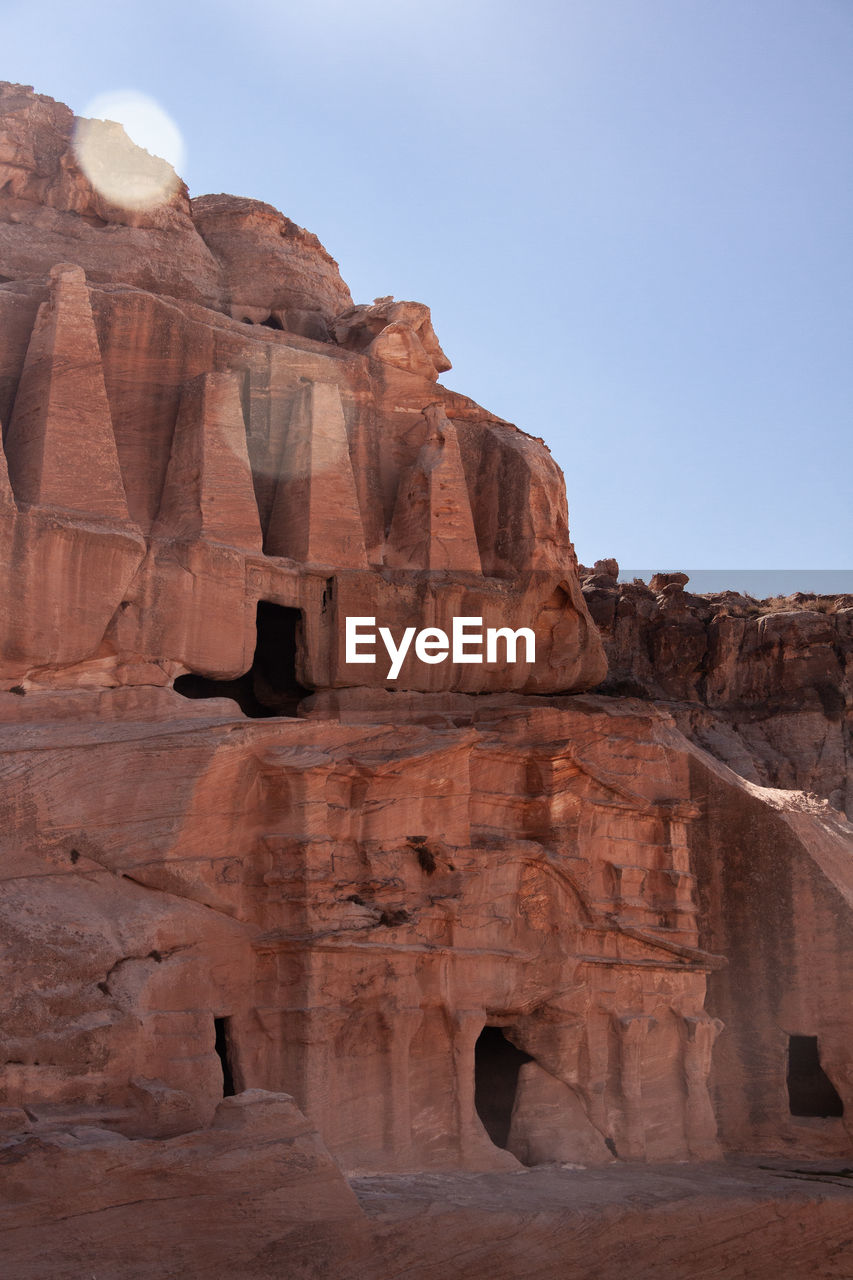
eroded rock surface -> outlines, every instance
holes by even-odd
[[[702,596],[687,591],[687,574],[658,574],[649,582],[617,583],[618,563],[601,561],[592,569],[582,569],[583,594],[604,642],[608,660],[607,692],[664,701],[686,734],[749,780],[773,787],[808,791],[829,800],[835,808],[853,817],[853,596],[824,597],[803,595],[760,601],[731,592]]]
[[[532,626],[537,636],[536,662],[428,665],[408,657],[396,687],[482,692],[506,687],[547,693],[591,687],[605,675],[601,645],[580,594],[561,474],[543,445],[434,381],[447,365],[424,306],[387,299],[355,310],[335,263],[315,238],[261,202],[212,195],[190,202],[183,187],[152,213],[108,208],[76,163],[71,112],[18,86],[6,86],[1,95],[9,176],[0,194],[0,412],[11,493],[4,477],[0,558],[21,580],[5,614],[0,672],[12,683],[36,688],[49,670],[50,683],[131,684],[158,665],[165,683],[182,674],[228,682],[248,673],[259,598],[294,612],[294,682],[304,689],[386,683],[385,668],[348,665],[341,641],[345,614],[371,615],[399,633],[412,623],[448,628],[453,615],[480,616],[486,626]],[[92,227],[89,207],[100,209],[106,226]]]
[[[164,1141],[130,1141],[111,1131],[84,1126],[42,1133],[35,1123],[26,1134],[0,1141],[0,1237],[4,1274],[17,1280],[73,1280],[88,1274],[109,1276],[111,1280],[238,1275],[257,1280],[283,1276],[304,1280],[326,1276],[357,1277],[369,1263],[367,1222],[348,1183],[314,1131],[288,1097],[255,1091],[221,1101],[208,1128]]]
[[[100,196],[75,160],[72,113],[20,86],[0,86],[0,561],[7,589],[0,614],[0,1108],[4,1273],[21,1280],[100,1275],[358,1277],[580,1274],[579,1233],[598,1243],[614,1226],[635,1238],[634,1269],[692,1266],[684,1215],[649,1201],[623,1211],[625,1162],[714,1161],[726,1153],[840,1161],[850,1149],[853,1102],[849,976],[853,943],[851,829],[838,811],[846,714],[849,607],[749,618],[688,596],[679,575],[620,591],[614,561],[579,579],[561,474],[544,445],[436,381],[448,364],[423,305],[386,298],[357,307],[318,240],[263,203],[217,195],[191,201],[179,182],[165,204],[131,213]],[[757,1275],[769,1248],[798,1275],[803,1239],[779,1225],[781,1198],[766,1186],[732,1194],[715,1181],[696,1201],[713,1237],[706,1274]],[[346,619],[359,616],[400,635],[476,616],[487,627],[531,630],[536,644],[477,663],[406,658],[398,674],[347,659]],[[809,1203],[821,1276],[838,1276],[840,1197],[833,1190]],[[597,1208],[555,1165],[583,1166],[603,1194]],[[612,1252],[597,1274],[624,1275],[625,1255]],[[730,1214],[749,1221],[726,1254]],[[344,1175],[404,1180],[359,1183],[360,1208]]]

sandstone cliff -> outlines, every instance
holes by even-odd
[[[790,1163],[846,1158],[853,1120],[849,971],[853,942],[851,828],[829,803],[846,783],[838,728],[849,608],[752,620],[709,603],[578,576],[561,473],[541,443],[437,382],[448,364],[425,305],[385,297],[357,306],[318,240],[263,203],[223,195],[191,199],[177,179],[166,203],[131,213],[100,196],[77,164],[70,111],[20,86],[0,85],[0,560],[6,588],[0,613],[0,929],[5,965],[0,995],[0,1157],[6,1273],[18,1280],[81,1276],[342,1276],[588,1275],[620,1276],[628,1264],[607,1233],[617,1218],[633,1236],[632,1273],[767,1275],[767,1258],[803,1262],[800,1228],[819,1221],[824,1276],[845,1245],[839,1186],[813,1190],[810,1214],[775,1184],[700,1170],[727,1152]],[[450,628],[459,615],[535,633],[535,654],[475,663],[404,661],[400,674],[347,660],[346,618],[371,615],[391,629]],[[685,1243],[684,1186],[663,1173],[639,1208],[631,1163],[693,1161],[703,1245]],[[730,1205],[745,1218],[744,1269],[725,1271]],[[783,751],[785,715],[811,727]]]
[[[594,569],[581,569],[584,597],[604,641],[609,673],[601,689],[618,696],[635,696],[664,703],[686,734],[750,781],[773,787],[806,791],[827,799],[837,809],[853,818],[853,596],[825,597],[803,595],[760,601],[731,592],[702,596],[687,591],[687,574],[658,574],[650,582],[617,583],[617,562],[601,561]]]

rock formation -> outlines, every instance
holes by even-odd
[[[689,737],[751,781],[770,787],[802,790],[827,799],[837,809],[853,819],[853,596],[823,597],[801,595],[761,602],[731,591],[703,597],[687,591],[687,574],[657,574],[650,582],[618,583],[618,564],[611,560],[581,571],[584,596],[604,642],[609,670],[603,690],[663,702]]]
[[[554,1205],[557,1183],[536,1181],[554,1237],[529,1236],[535,1267],[497,1272],[482,1198],[533,1166],[578,1165],[624,1189],[630,1162],[717,1161],[724,1152],[830,1159],[849,1153],[853,1103],[849,970],[853,932],[853,861],[829,730],[803,734],[786,770],[773,754],[784,715],[837,714],[850,638],[845,611],[751,620],[688,598],[680,582],[620,591],[611,561],[580,582],[560,472],[543,445],[436,381],[448,364],[424,306],[385,298],[357,307],[322,245],[267,205],[222,195],[190,201],[181,183],[165,205],[129,212],[99,196],[74,159],[72,113],[18,85],[0,87],[0,554],[7,587],[0,619],[1,933],[7,965],[0,995],[0,1113],[8,1274],[47,1280],[103,1269],[118,1280],[151,1274],[159,1259],[181,1276],[567,1275],[572,1238]],[[533,634],[535,653],[502,645],[483,662],[420,659],[413,646],[393,680],[384,664],[349,660],[346,618],[371,616],[390,633],[452,631],[454,617]],[[458,1189],[460,1175],[488,1174],[476,1182],[471,1271],[423,1238],[416,1211],[425,1187]],[[749,1250],[801,1248],[778,1230],[777,1193],[739,1189],[755,1219]],[[777,716],[764,755],[749,735],[753,696]],[[829,1257],[841,1230],[831,1191],[815,1202]],[[685,1262],[683,1248],[644,1247],[634,1269]],[[617,1257],[599,1275],[625,1274]]]

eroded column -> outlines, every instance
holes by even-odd
[[[682,1064],[686,1090],[685,1107],[685,1134],[690,1155],[700,1159],[714,1159],[719,1157],[716,1120],[708,1093],[707,1083],[714,1043],[724,1024],[718,1019],[702,1013],[695,1016],[684,1016],[679,1023],[682,1047]]]
[[[617,1018],[616,1023],[619,1034],[620,1058],[620,1088],[623,1111],[622,1141],[619,1152],[620,1156],[633,1159],[643,1159],[645,1155],[645,1124],[642,1093],[642,1068],[647,1035],[655,1020],[645,1015],[627,1015]]]

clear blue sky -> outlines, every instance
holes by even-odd
[[[226,191],[267,200],[318,234],[337,260],[357,302],[389,293],[430,303],[437,332],[455,367],[443,380],[548,442],[566,474],[572,532],[582,561],[613,554],[626,566],[853,569],[853,2],[849,0],[434,0],[245,0],[7,3],[0,3],[0,76],[28,83],[80,111],[100,92],[131,88],[157,98],[185,135],[190,193]]]

